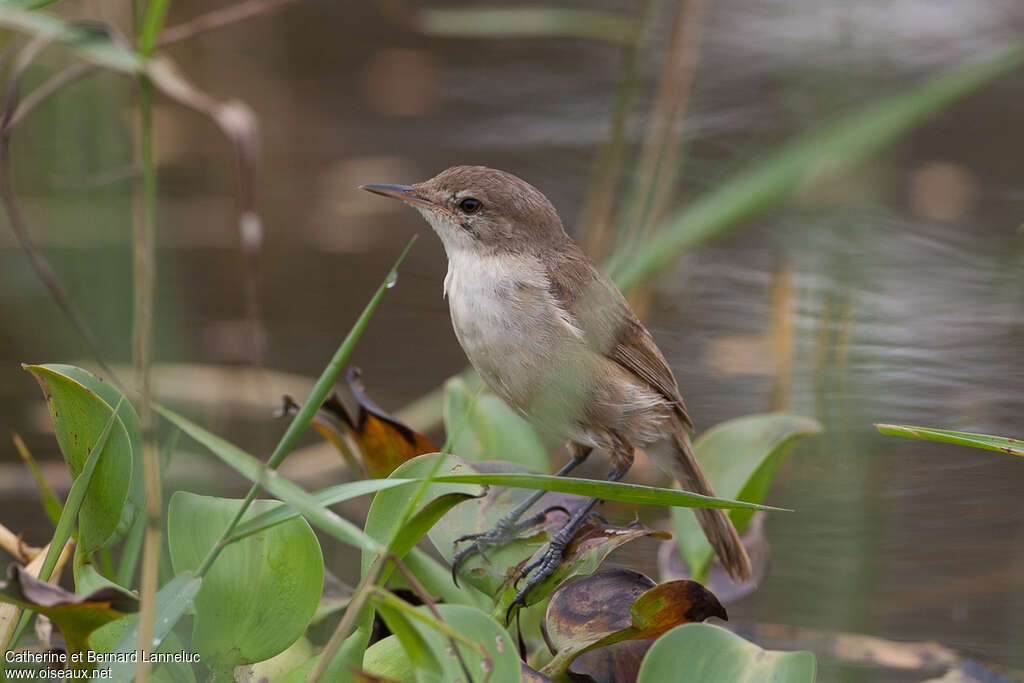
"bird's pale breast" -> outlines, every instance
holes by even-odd
[[[457,253],[450,255],[449,271],[444,283],[455,333],[471,364],[495,393],[539,427],[588,445],[603,446],[603,438],[590,427],[597,425],[623,429],[630,433],[656,429],[646,422],[663,420],[660,411],[651,411],[652,406],[662,402],[660,396],[634,381],[630,375],[588,346],[573,317],[556,303],[550,292],[545,273],[508,257],[459,257]],[[647,441],[647,434],[637,433],[637,442]]]

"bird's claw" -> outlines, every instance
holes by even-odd
[[[467,534],[455,539],[453,543],[457,544],[466,541],[472,541],[472,543],[455,554],[453,558],[451,570],[453,582],[458,587],[458,570],[462,563],[474,553],[478,553],[485,561],[490,562],[483,551],[486,547],[502,545],[506,543],[514,537],[518,529],[515,525],[504,524],[500,522],[493,528],[483,532]]]
[[[453,543],[456,544],[468,540],[472,540],[472,543],[455,554],[453,558],[451,570],[453,582],[458,587],[457,571],[459,567],[466,558],[476,552],[487,562],[489,561],[484,552],[484,549],[488,543],[484,538],[486,533],[478,533],[465,535],[456,539]]]
[[[551,540],[540,555],[520,570],[517,577],[513,583],[513,587],[517,587],[521,579],[528,578],[523,588],[518,591],[512,600],[506,612],[506,623],[510,622],[513,611],[517,606],[527,607],[526,601],[529,594],[534,588],[553,574],[561,564],[567,542],[560,534]]]
[[[542,522],[550,509],[560,508],[560,506],[554,506],[526,519],[517,521],[506,519],[500,520],[495,527],[483,532],[467,534],[455,539],[454,544],[466,541],[474,541],[469,545],[456,553],[452,561],[452,574],[453,582],[458,585],[457,573],[460,565],[474,553],[479,553],[484,560],[489,562],[484,552],[484,548],[504,545],[517,538],[524,531]]]

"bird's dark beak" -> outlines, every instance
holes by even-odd
[[[366,184],[358,187],[360,189],[389,198],[397,199],[409,204],[417,204],[434,208],[438,208],[437,205],[418,194],[412,186],[402,185],[380,184]]]

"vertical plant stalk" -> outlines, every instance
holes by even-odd
[[[668,46],[659,78],[651,119],[640,162],[628,218],[623,227],[625,232],[642,239],[648,238],[664,213],[678,174],[682,135],[691,91],[694,82],[707,0],[677,0]]]
[[[771,293],[771,301],[772,319],[769,334],[769,341],[773,367],[773,378],[770,402],[770,411],[785,411],[790,407],[795,335],[794,326],[794,318],[793,273],[792,268],[787,262],[777,268],[774,274]]]
[[[143,438],[142,460],[146,499],[146,525],[144,534],[140,583],[139,650],[148,653],[152,648],[161,535],[162,495],[157,451],[153,441],[152,392],[152,352],[155,276],[155,245],[156,173],[153,145],[152,114],[154,91],[150,80],[144,76],[140,78],[139,103],[139,162],[141,170],[136,218],[133,227],[133,274],[134,288],[133,311],[133,363],[140,391],[139,412]],[[136,674],[137,681],[148,680],[150,665],[141,656]]]
[[[139,594],[140,598],[138,651],[142,652],[136,670],[136,682],[146,683],[152,666],[145,655],[153,650],[154,629],[161,543],[162,496],[159,460],[153,434],[152,395],[152,370],[156,252],[157,171],[154,151],[153,108],[155,90],[152,81],[143,73],[139,78],[139,108],[138,163],[141,173],[137,188],[137,200],[133,232],[133,363],[139,388],[139,415],[143,438],[142,460],[146,502],[145,506],[146,522],[143,540]],[[138,50],[145,57],[152,57],[166,15],[169,0],[149,0],[140,22],[134,22],[138,29]],[[134,13],[138,19],[137,4],[133,3]]]
[[[613,218],[616,194],[627,149],[627,128],[639,88],[640,78],[639,69],[648,31],[652,0],[643,0],[638,13],[641,19],[641,28],[637,31],[635,41],[623,49],[623,63],[612,109],[609,135],[599,153],[578,222],[579,228],[578,233],[585,250],[595,261],[604,261],[612,242]]]

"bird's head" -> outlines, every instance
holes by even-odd
[[[361,185],[362,189],[387,197],[401,200],[419,211],[440,237],[449,255],[456,251],[487,253],[503,252],[526,253],[552,247],[566,239],[564,229],[555,209],[543,194],[527,182],[507,172],[480,166],[456,166],[445,170],[433,178],[413,185]]]

